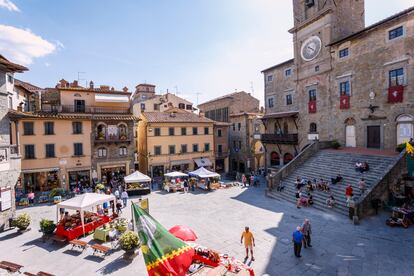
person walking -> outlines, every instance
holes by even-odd
[[[243,173],[242,178],[243,187],[246,187],[246,182],[247,180],[245,174],[244,175]]]
[[[304,238],[303,242],[304,248],[311,247],[312,247],[311,242],[311,237],[312,231],[310,221],[309,219],[305,219],[304,223],[302,225],[301,231],[304,236]]]
[[[351,184],[350,184],[346,187],[345,192],[345,194],[347,199],[351,198],[353,194],[353,189]]]
[[[121,195],[121,198],[123,202],[123,207],[125,208],[127,206],[128,194],[126,190],[124,190]]]
[[[299,226],[295,229],[297,230],[293,232],[292,239],[294,247],[294,253],[297,258],[300,258],[301,256],[301,249],[304,237],[301,231],[301,227]]]
[[[184,192],[187,193],[189,192],[189,185],[187,179],[185,179],[184,182],[183,186],[184,184]]]
[[[363,179],[362,177],[358,184],[358,186],[360,190],[360,194],[362,195],[364,194],[366,190],[366,185],[364,177]]]
[[[351,195],[347,200],[347,206],[349,209],[349,219],[352,220],[353,220],[353,218],[355,214],[355,201],[352,193]]]
[[[118,211],[116,211],[118,215],[122,213],[122,203],[121,199],[118,199],[116,205],[116,210]]]
[[[248,259],[248,253],[250,249],[251,257],[252,257],[251,260],[253,261],[255,260],[253,254],[253,248],[255,245],[254,237],[252,233],[252,232],[249,231],[249,227],[247,226],[246,226],[244,231],[241,236],[241,242],[242,244],[244,240],[244,242],[246,253],[245,261],[246,260]]]
[[[120,193],[118,189],[116,189],[114,193],[115,196],[117,200],[120,198]]]

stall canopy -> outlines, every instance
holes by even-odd
[[[219,177],[220,177],[220,174],[213,172],[208,170],[203,167],[202,167],[198,169],[189,173],[189,175],[197,176],[201,178]]]
[[[57,204],[57,209],[62,208],[83,211],[88,210],[91,208],[104,203],[105,202],[113,201],[115,200],[115,196],[111,195],[100,194],[94,193],[87,193],[80,195]]]
[[[135,171],[135,172],[125,177],[124,178],[125,183],[135,183],[146,182],[150,182],[151,180],[152,179],[148,176],[138,171]]]
[[[171,177],[187,177],[188,175],[184,173],[175,171],[172,172],[164,174],[166,175],[164,176]]]
[[[212,166],[212,161],[211,163],[210,159],[206,158],[197,158],[199,159],[194,159],[194,161],[197,165],[197,166],[201,167],[208,166],[206,167],[211,166]]]

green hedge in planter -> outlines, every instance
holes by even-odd
[[[14,226],[15,226],[21,230],[26,230],[29,226],[31,222],[31,218],[29,214],[25,213],[22,213],[16,218],[14,222]]]
[[[52,234],[54,231],[56,227],[56,224],[51,220],[50,220],[43,218],[40,222],[40,226],[41,232],[43,232],[45,234]]]
[[[335,140],[331,142],[331,147],[334,149],[336,149],[340,148],[341,145],[340,144],[338,141]]]
[[[119,239],[121,249],[125,250],[123,251],[128,251],[135,250],[139,245],[139,239],[138,235],[134,232],[130,231],[128,231],[121,235],[120,240]]]

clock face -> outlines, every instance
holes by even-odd
[[[321,44],[321,39],[317,36],[313,36],[304,41],[301,48],[301,53],[302,59],[306,61],[310,61],[317,57],[321,50],[322,42]]]

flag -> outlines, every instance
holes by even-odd
[[[340,109],[349,109],[350,107],[350,97],[346,95],[342,96],[340,96]]]
[[[308,106],[308,112],[311,113],[316,113],[316,101],[309,101]]]
[[[408,141],[406,144],[406,152],[411,155],[413,156],[414,154],[414,148]]]
[[[401,85],[397,85],[399,86],[395,86],[389,87],[388,92],[388,103],[392,103],[403,102],[403,95],[404,87]]]
[[[194,249],[168,232],[165,228],[141,208],[135,204],[132,204],[133,212],[135,219],[136,227],[141,243],[141,248],[144,258],[147,270],[149,276],[185,276],[192,262],[194,254]]]

